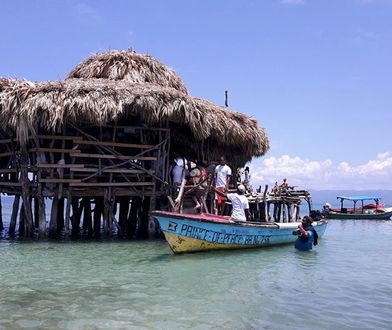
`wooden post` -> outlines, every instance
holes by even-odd
[[[3,221],[2,210],[2,205],[1,194],[0,196],[0,231],[3,231],[4,229]]]
[[[282,202],[279,202],[278,205],[277,218],[277,222],[281,222],[281,218],[282,206]]]
[[[24,227],[25,227],[24,236],[27,237],[33,237],[33,226],[34,228],[33,220],[31,204],[30,200],[30,196],[29,181],[27,172],[28,156],[27,149],[24,148],[22,151],[21,160],[21,167],[20,180],[22,188],[22,197],[24,209],[24,218],[25,222]]]
[[[40,197],[36,198],[36,201],[38,201],[39,222],[39,238],[42,239],[46,237],[46,210],[44,198],[43,196],[38,196]]]
[[[15,195],[13,205],[10,221],[9,230],[9,236],[14,237],[15,235],[15,231],[17,219],[19,208],[20,199],[20,195]]]
[[[34,197],[33,201],[34,214],[33,219],[34,217],[34,226],[35,228],[39,228],[39,213],[38,198],[36,197]]]
[[[24,209],[25,209],[24,202],[22,202],[19,214],[19,237],[25,237],[26,233],[26,228],[25,224],[26,220]]]
[[[58,194],[56,190],[52,201],[51,213],[49,227],[49,233],[50,237],[56,237],[57,231],[57,225],[58,205],[58,201],[59,203]]]
[[[74,238],[80,235],[80,231],[81,211],[81,206],[79,206],[79,198],[77,197],[72,197],[71,200],[72,212],[72,216],[71,220],[72,230],[71,234]]]
[[[70,214],[71,212],[71,198],[72,200],[71,194],[68,190],[67,193],[66,205],[65,214],[65,221],[64,232],[65,236],[68,236],[70,224],[71,218]]]
[[[119,211],[119,225],[122,230],[123,233],[127,232],[126,231],[126,225],[128,217],[129,209],[130,198],[128,196],[124,196],[119,198],[119,202],[120,206]]]
[[[104,231],[105,236],[106,235],[109,235],[109,231],[111,231],[111,228],[109,228],[109,213],[110,205],[109,198],[108,193],[109,195],[108,189],[105,189],[104,192],[103,212]]]
[[[145,196],[143,201],[142,203],[141,218],[139,234],[140,238],[148,238],[149,220],[150,199],[151,198]]]
[[[90,199],[86,197],[84,197],[82,201],[83,206],[83,215],[84,213],[83,222],[83,235],[86,235],[86,233],[88,237],[91,237],[93,233],[92,232],[92,220],[91,203]]]
[[[94,234],[93,234],[95,238],[99,238],[100,234],[101,226],[101,219],[103,211],[103,198],[101,197],[95,197],[94,219]]]
[[[269,215],[266,196],[267,196],[268,186],[269,185],[265,185],[265,189],[263,195],[263,205],[264,211],[263,209],[264,213],[263,213],[264,215],[264,220],[265,222],[269,222]]]
[[[62,196],[58,201],[57,218],[57,233],[61,233],[64,227],[64,199]]]
[[[132,198],[131,207],[127,223],[127,236],[128,238],[132,238],[135,234],[136,232],[136,228],[138,220],[140,213],[140,209],[142,202],[140,197],[134,197]]]

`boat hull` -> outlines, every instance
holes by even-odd
[[[152,215],[159,223],[166,240],[174,253],[181,253],[220,249],[233,249],[256,248],[264,247],[274,245],[292,243],[297,239],[297,236],[292,234],[293,230],[297,228],[299,223],[231,223],[228,218],[204,214],[196,216],[169,212],[154,211]],[[320,237],[324,234],[327,225],[327,221],[314,222],[314,227]]]
[[[354,213],[356,214],[350,213],[330,212],[327,216],[328,219],[338,219],[365,220],[387,220],[391,218],[392,214],[392,208],[388,208],[384,210],[386,212],[370,213]]]

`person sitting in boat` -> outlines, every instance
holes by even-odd
[[[303,220],[302,218],[302,222],[298,227],[298,229],[293,231],[293,235],[297,235],[299,236],[296,241],[295,244],[295,248],[301,251],[308,251],[312,249],[313,245],[317,245],[318,243],[318,235],[316,231],[312,226],[313,220],[310,216],[304,216]]]
[[[246,190],[245,186],[241,184],[242,185],[238,185],[236,193],[229,193],[227,194],[215,188],[216,193],[229,200],[232,202],[232,212],[230,220],[237,222],[241,222],[250,221],[249,203],[247,197],[245,196]]]

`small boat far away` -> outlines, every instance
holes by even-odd
[[[285,223],[263,222],[232,222],[228,217],[202,213],[203,214],[184,214],[162,211],[153,211],[152,215],[159,223],[166,240],[174,253],[181,253],[220,249],[229,249],[256,248],[274,245],[290,243],[294,243],[298,236],[292,234],[293,230],[298,228],[299,222]],[[324,234],[327,224],[327,220],[313,221],[313,226],[320,237]]]
[[[331,219],[365,219],[386,220],[390,219],[392,215],[392,207],[384,207],[384,205],[379,203],[381,198],[376,196],[337,196],[337,199],[340,199],[341,207],[339,208],[332,208],[324,209],[325,214],[326,218]],[[353,208],[344,208],[344,201],[346,200],[353,202]],[[364,205],[364,201],[372,201],[375,203]],[[358,201],[362,202],[360,206],[356,205]]]

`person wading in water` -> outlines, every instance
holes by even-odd
[[[316,231],[312,226],[313,219],[309,216],[304,216],[302,222],[298,227],[298,229],[293,231],[293,235],[297,235],[299,236],[296,241],[295,244],[295,248],[301,251],[308,251],[312,249],[313,245],[317,245],[318,243],[318,235]]]

